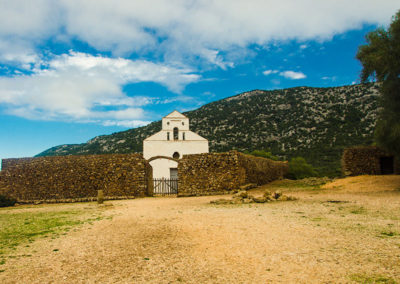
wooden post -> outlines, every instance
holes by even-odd
[[[103,204],[104,201],[104,197],[103,190],[98,190],[97,201],[98,204]]]

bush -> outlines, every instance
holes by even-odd
[[[15,199],[6,197],[7,196],[0,195],[0,207],[5,207],[14,206],[16,202],[16,200]]]
[[[287,175],[288,178],[293,179],[301,179],[314,176],[317,176],[317,174],[313,167],[309,164],[308,164],[304,158],[300,157],[295,157],[290,160],[289,165],[289,171]]]
[[[276,161],[279,161],[280,159],[280,158],[274,155],[269,151],[265,150],[255,150],[251,152],[245,152],[245,154],[249,154],[254,156],[266,158]]]

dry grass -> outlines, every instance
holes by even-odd
[[[323,189],[337,190],[341,192],[348,193],[367,193],[390,192],[400,192],[400,175],[373,176],[365,175],[363,176],[350,177],[345,179],[340,179],[322,186]]]
[[[221,197],[165,198],[148,198],[125,201],[113,201],[113,207],[103,213],[106,217],[113,214],[113,220],[105,218],[91,225],[87,224],[56,239],[43,239],[33,242],[29,248],[21,246],[12,254],[17,257],[7,259],[6,263],[0,266],[0,283],[7,283],[396,283],[400,281],[400,205],[399,176],[358,177],[335,181],[319,189],[320,185],[305,186],[303,181],[293,183],[286,181],[275,182],[255,191],[280,189],[298,197],[297,201],[261,204],[223,205],[213,205],[208,202]],[[17,209],[30,212],[59,210],[57,206],[43,206],[39,208]]]

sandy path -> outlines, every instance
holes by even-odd
[[[229,206],[214,206],[208,202],[219,197],[175,198],[149,198],[126,201],[113,201],[114,207],[105,213],[113,216],[112,220],[105,219],[77,230],[54,240],[38,240],[29,248],[20,248],[15,255],[32,254],[32,256],[9,259],[3,267],[5,271],[0,274],[0,283],[270,283],[350,283],[349,275],[357,273],[366,274],[380,274],[400,280],[400,238],[380,238],[366,230],[349,230],[344,226],[352,221],[335,213],[339,205],[320,202],[338,197],[321,194],[298,193],[302,200],[282,203]],[[374,202],[368,197],[363,201],[350,201],[365,206],[373,206]],[[400,209],[400,196],[390,197],[392,206]],[[399,223],[390,226],[400,230]],[[370,224],[373,220],[365,219],[366,224]],[[340,198],[352,198],[341,194]]]

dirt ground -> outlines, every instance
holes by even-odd
[[[292,191],[288,195],[298,197],[296,201],[235,205],[214,205],[209,202],[222,196],[179,198],[148,198],[111,202],[104,214],[113,218],[105,218],[91,225],[87,224],[53,240],[39,239],[28,248],[21,246],[2,267],[3,271],[0,275],[0,283],[349,283],[353,282],[368,283],[393,283],[400,281],[400,176],[381,177],[352,178],[337,181],[320,190]],[[256,189],[255,193],[274,188],[273,184]]]

